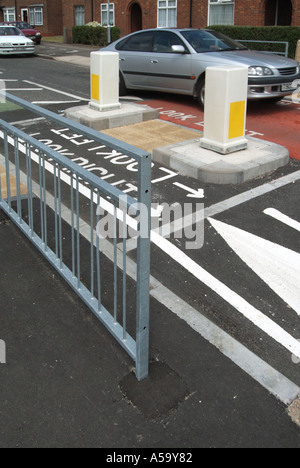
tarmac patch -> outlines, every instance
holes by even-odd
[[[140,382],[136,378],[134,371],[126,375],[121,381],[119,386],[123,394],[129,402],[141,412],[149,421],[166,415],[171,411],[177,409],[179,405],[187,398],[190,393],[186,384],[177,373],[170,368],[167,364],[160,362],[152,362],[150,365],[149,377]]]

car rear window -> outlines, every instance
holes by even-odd
[[[154,33],[152,32],[144,32],[146,33],[142,33],[136,34],[118,43],[116,47],[117,50],[131,51],[135,51],[148,52],[152,51],[153,45]]]

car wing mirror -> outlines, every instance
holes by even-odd
[[[175,53],[182,54],[186,53],[186,50],[184,46],[182,45],[172,45],[172,52]]]

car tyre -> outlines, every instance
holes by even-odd
[[[205,79],[202,79],[199,83],[197,87],[197,98],[201,108],[204,109],[205,101]]]
[[[127,91],[124,79],[122,74],[120,72],[119,77],[119,95],[122,96],[126,95]]]

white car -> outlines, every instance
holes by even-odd
[[[4,26],[0,26],[0,55],[4,55],[27,54],[32,55],[35,51],[35,46],[32,40],[27,38],[18,28],[11,26],[6,26],[2,25]]]

